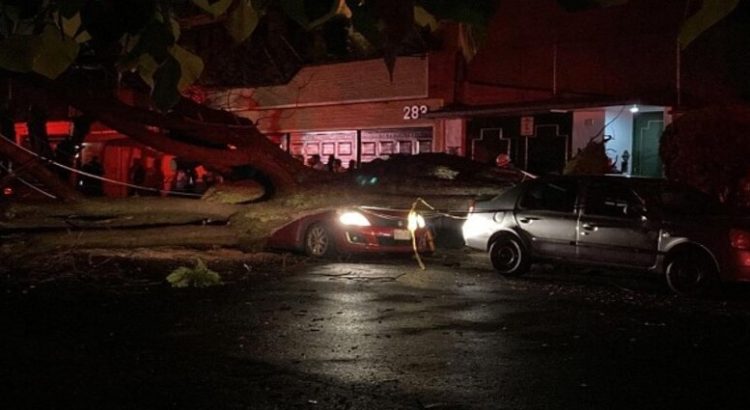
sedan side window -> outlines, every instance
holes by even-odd
[[[622,218],[635,216],[633,210],[640,207],[641,201],[633,191],[621,185],[594,183],[589,186],[586,193],[585,202],[585,214],[590,215]]]
[[[577,184],[573,181],[562,181],[540,182],[542,181],[532,184],[522,198],[519,205],[522,209],[529,210],[539,210],[570,213],[573,213],[575,208]]]

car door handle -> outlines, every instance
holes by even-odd
[[[541,218],[533,217],[523,217],[518,220],[522,223],[530,223],[533,221],[539,220]]]
[[[588,235],[592,232],[598,231],[598,226],[586,223],[585,223],[581,226],[583,230],[581,233],[584,236]]]

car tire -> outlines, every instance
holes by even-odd
[[[304,251],[308,256],[321,258],[324,257],[329,257],[335,254],[335,249],[334,238],[330,230],[323,223],[313,223],[306,231],[304,238]]]
[[[493,240],[489,249],[489,254],[492,265],[495,270],[502,275],[512,277],[519,276],[527,272],[530,267],[530,259],[525,246],[519,239],[511,236],[504,235]]]
[[[716,284],[717,274],[717,269],[710,256],[703,252],[689,251],[682,251],[669,259],[667,263],[665,271],[666,281],[671,290],[678,294],[685,296],[697,296],[706,294]]]

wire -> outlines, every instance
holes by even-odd
[[[0,163],[0,169],[3,169],[15,178],[28,187],[48,197],[54,199],[58,198],[54,195],[45,191],[38,187],[30,183],[16,174],[11,170]]]
[[[153,192],[164,193],[171,195],[193,197],[202,197],[201,194],[188,193],[176,191],[166,190],[138,185],[132,184],[125,182],[110,179],[73,168],[50,159],[43,156],[9,140],[13,145],[31,155],[35,156],[41,160],[63,169],[70,171],[74,173],[105,182],[116,185],[124,186],[141,190]]]

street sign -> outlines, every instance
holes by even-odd
[[[520,136],[534,136],[534,116],[523,116],[520,120]]]

